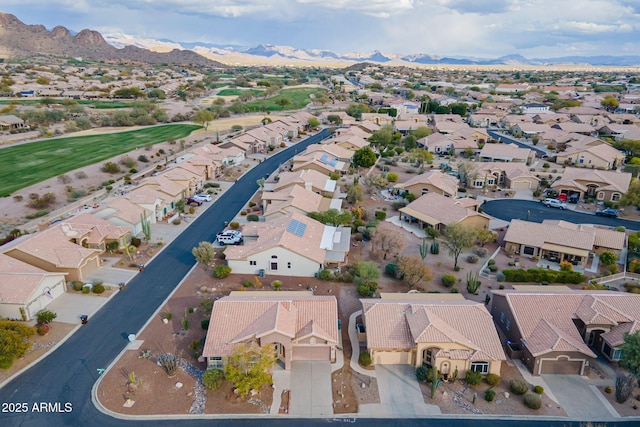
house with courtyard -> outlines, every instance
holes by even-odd
[[[533,150],[526,148],[521,148],[515,144],[500,144],[490,143],[484,145],[480,151],[479,156],[480,161],[485,162],[512,162],[523,163],[530,166],[535,160],[535,153]]]
[[[62,272],[49,272],[4,254],[0,253],[0,317],[10,319],[17,319],[28,321],[34,319],[38,311],[45,308],[54,300],[65,292],[66,283],[65,279],[66,273]]]
[[[466,178],[468,187],[479,189],[483,189],[486,191],[496,191],[499,189],[509,189],[518,190],[527,189],[534,190],[538,187],[540,180],[531,172],[526,164],[522,163],[500,162],[482,162],[478,163],[470,163]]]
[[[604,227],[570,223],[566,221],[556,220],[546,220],[541,223],[537,223],[514,219],[510,223],[504,238],[505,252],[510,254],[540,259],[547,264],[552,263],[557,266],[564,260],[584,269],[594,257],[605,251],[610,251],[619,256],[626,245],[625,233]]]
[[[432,227],[441,232],[445,232],[447,226],[453,224],[461,224],[478,229],[485,229],[489,227],[490,216],[477,211],[480,204],[476,199],[463,198],[465,199],[455,199],[435,193],[428,193],[423,195],[399,210],[401,219],[405,221],[418,223],[421,229]]]
[[[342,199],[333,199],[324,197],[313,191],[310,184],[305,188],[304,186],[296,185],[288,187],[280,191],[263,191],[261,198],[265,220],[269,220],[283,216],[291,212],[298,212],[305,215],[311,212],[323,212],[331,209],[342,210]]]
[[[283,172],[264,183],[264,191],[280,191],[295,185],[300,185],[305,188],[309,188],[314,192],[327,197],[332,197],[340,190],[336,181],[331,179],[327,174],[310,169],[303,169],[293,172]]]
[[[428,193],[434,193],[449,197],[456,197],[459,184],[458,179],[451,175],[442,172],[438,170],[429,170],[424,173],[411,177],[407,182],[395,184],[393,188],[401,192],[406,192],[411,193],[418,197]]]
[[[591,361],[600,355],[612,362],[620,361],[622,354],[620,348],[623,343],[625,333],[633,333],[640,330],[640,295],[610,291],[580,290],[573,290],[566,287],[515,286],[513,290],[492,290],[493,297],[491,312],[504,337],[508,355],[514,359],[520,359],[534,375],[554,374],[573,375],[587,375]]]
[[[406,364],[416,367],[435,367],[446,378],[457,373],[458,378],[463,378],[469,370],[486,374],[500,374],[501,366],[506,358],[491,315],[483,303],[467,300],[460,294],[394,294],[382,293],[380,299],[362,299],[363,322],[366,332],[366,345],[374,364]]]
[[[600,140],[590,143],[581,141],[573,141],[566,143],[564,151],[558,152],[556,158],[556,163],[574,166],[583,166],[589,168],[612,170],[617,169],[625,161],[625,155],[619,150]]]
[[[248,292],[231,292],[229,296],[218,299],[214,303],[202,355],[206,358],[209,368],[223,369],[237,345],[260,346],[273,345],[278,363],[282,364],[285,370],[290,370],[292,361],[321,361],[336,362],[336,351],[339,341],[337,299],[333,296],[315,296],[309,291],[290,292],[260,291]]]
[[[265,222],[250,222],[243,227],[244,245],[226,247],[225,258],[234,273],[258,275],[262,277],[266,275],[313,277],[322,269],[340,266],[346,262],[350,244],[351,229],[347,227],[337,227],[323,224],[298,212],[292,212],[284,216]]]
[[[619,200],[621,196],[627,192],[631,181],[631,173],[583,168],[571,167],[566,167],[562,176],[550,186],[559,193],[564,194],[578,194],[581,199],[592,198],[598,201],[615,201]]]
[[[123,248],[131,242],[131,227],[114,225],[110,222],[89,213],[83,213],[64,220],[60,223],[61,229],[70,241],[85,248],[98,249],[103,252],[112,247],[115,250]]]
[[[118,197],[110,200],[105,200],[102,207],[92,213],[93,215],[109,222],[117,226],[121,226],[130,229],[132,236],[139,236],[143,234],[143,221],[147,221],[151,224],[156,223],[156,217],[154,212],[132,202],[125,198]]]

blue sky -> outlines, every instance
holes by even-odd
[[[288,45],[298,48],[333,50],[338,53],[380,51],[410,54],[422,53],[445,56],[494,57],[517,53],[529,58],[556,57],[571,55],[640,55],[640,0],[221,0],[2,0],[0,11],[11,13],[27,24],[44,24],[48,29],[60,24],[76,32],[88,27],[104,34],[121,33],[143,38],[166,39],[184,42],[200,42],[254,46],[260,44]]]

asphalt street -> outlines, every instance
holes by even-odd
[[[592,213],[576,211],[568,209],[564,210],[544,206],[541,202],[526,200],[502,199],[496,200],[486,201],[482,206],[483,212],[496,218],[507,221],[514,219],[518,219],[541,223],[545,219],[563,220],[580,224],[596,224],[610,226],[614,227],[621,226],[631,230],[640,230],[640,222],[626,219],[604,217],[598,216]]]
[[[513,143],[521,148],[525,148],[533,150],[536,154],[537,157],[541,157],[549,154],[544,150],[522,142],[516,139],[502,133],[500,133],[494,130],[487,130],[487,133],[494,139],[502,141],[504,143]]]
[[[236,419],[193,417],[186,420],[162,416],[135,420],[115,418],[98,411],[91,401],[91,389],[99,376],[98,369],[106,368],[127,344],[127,334],[137,333],[195,263],[190,250],[202,240],[213,241],[216,233],[222,229],[224,221],[230,221],[257,189],[257,179],[271,173],[281,164],[308,145],[319,141],[329,133],[325,130],[262,162],[249,171],[228,191],[200,216],[175,240],[171,243],[128,284],[126,291],[120,292],[62,345],[37,364],[0,389],[0,426],[36,426],[40,427],[77,426],[98,426],[103,427],[128,425],[145,426],[230,426],[296,426],[302,424],[324,425],[328,422],[341,424],[348,423],[366,424],[370,426],[389,426],[391,421],[383,419],[320,419],[316,420],[276,419]],[[458,417],[426,420],[413,419],[401,420],[394,419],[391,424],[395,426],[478,426],[479,419]],[[565,421],[535,420],[529,419],[517,420],[511,419],[490,421],[495,427],[512,426],[561,426],[580,425]],[[47,404],[43,411],[40,403]],[[102,393],[98,386],[98,396]]]

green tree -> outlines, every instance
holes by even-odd
[[[347,192],[346,201],[349,203],[354,204],[359,201],[362,201],[364,196],[364,191],[360,185],[355,184],[353,185],[348,185],[347,188]]]
[[[324,224],[328,224],[334,226],[338,226],[342,225],[345,226],[350,224],[352,220],[351,215],[347,212],[336,209],[330,209],[323,212],[312,212],[308,213],[308,216]]]
[[[421,258],[417,256],[404,256],[399,258],[397,265],[397,269],[404,282],[411,288],[422,281],[429,281],[433,279],[433,273],[431,269],[425,266]]]
[[[214,114],[210,111],[206,109],[201,109],[197,111],[196,112],[194,116],[194,120],[196,123],[200,123],[205,129],[206,130],[210,121],[214,120]]]
[[[320,127],[320,121],[315,117],[309,117],[307,123],[310,129],[311,128],[317,128],[319,125]]]
[[[408,133],[413,136],[418,140],[432,134],[432,130],[425,126],[421,126],[417,128],[418,129],[408,131],[410,132]]]
[[[41,309],[43,310],[39,310],[36,314],[37,323],[42,324],[50,324],[57,316],[57,314],[47,309]]]
[[[477,232],[475,228],[457,223],[457,224],[446,225],[444,243],[449,250],[449,255],[454,257],[454,268],[458,268],[458,259],[461,253],[465,250],[472,247],[477,236]]]
[[[372,145],[381,147],[385,147],[392,143],[394,138],[393,126],[385,125],[371,135],[368,140]]]
[[[614,252],[610,251],[605,251],[599,256],[600,260],[603,264],[607,266],[614,265],[616,262],[618,257],[617,256]]]
[[[165,93],[162,89],[156,88],[147,92],[147,98],[158,99],[163,99],[167,98]]]
[[[264,385],[272,384],[272,379],[271,370],[276,360],[275,348],[272,343],[261,347],[242,344],[238,344],[228,359],[224,369],[225,376],[236,388],[241,396],[246,396],[253,389],[258,390]]]
[[[35,328],[27,326],[21,322],[8,320],[0,320],[0,369],[8,369],[12,366],[14,359],[24,356],[31,346],[31,342],[27,339],[35,334]]]
[[[279,109],[283,110],[286,106],[291,104],[291,100],[288,98],[280,98],[276,100],[275,101],[276,105],[280,106],[281,108]]]
[[[224,372],[220,369],[207,369],[203,374],[202,378],[203,384],[207,389],[212,390],[217,390],[223,382],[224,378]]]
[[[615,111],[619,106],[619,102],[614,96],[610,95],[607,95],[601,102],[601,106],[605,108],[608,111]]]
[[[374,280],[380,277],[380,273],[378,264],[374,262],[361,261],[355,264],[354,273],[355,278],[357,283],[369,282]]]
[[[353,155],[352,162],[355,166],[359,167],[368,168],[374,165],[377,159],[376,155],[371,148],[367,147],[362,148],[357,150]]]
[[[397,230],[385,229],[378,229],[373,235],[371,241],[371,250],[375,253],[382,254],[384,260],[386,260],[388,255],[393,253],[398,254],[404,249],[406,243],[402,234],[397,232]]]
[[[327,117],[327,121],[335,125],[340,125],[342,124],[342,120],[340,116],[335,114],[333,115],[328,115]]]
[[[487,243],[491,243],[492,242],[496,239],[497,235],[497,233],[485,228],[483,228],[477,232],[477,239],[482,247],[484,247]]]
[[[192,253],[198,262],[206,267],[210,266],[215,258],[215,251],[213,246],[210,242],[206,241],[201,241],[198,246],[192,249]]]
[[[360,103],[354,104],[356,103],[352,104],[351,104],[347,107],[346,112],[349,116],[353,117],[357,120],[361,119],[363,113],[368,113],[369,109],[367,105]]]
[[[375,173],[371,174],[365,176],[364,183],[368,190],[370,194],[372,194],[379,190],[383,189],[388,187],[388,180],[380,174]]]
[[[637,331],[632,334],[626,333],[624,335],[624,342],[621,347],[622,357],[620,363],[622,367],[628,370],[637,378],[640,377],[640,331]]]
[[[119,98],[132,99],[143,98],[147,95],[138,88],[136,87],[129,87],[125,88],[117,89],[114,93],[114,97]]]
[[[402,139],[402,145],[404,149],[408,151],[417,148],[418,146],[416,138],[412,135],[410,134],[408,135]]]
[[[433,153],[430,152],[423,148],[416,148],[409,151],[409,159],[418,163],[421,168],[425,163],[431,163],[433,160]]]

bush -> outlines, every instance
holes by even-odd
[[[441,276],[441,279],[442,285],[448,288],[452,286],[456,283],[457,280],[455,276],[451,274],[445,274]]]
[[[229,224],[229,227],[234,230],[238,229],[239,227],[239,223],[234,221]]]
[[[79,281],[73,281],[72,284],[73,289],[76,291],[82,291],[83,285],[83,283]]]
[[[536,410],[540,409],[542,404],[541,399],[538,395],[530,393],[531,394],[527,394],[524,398],[524,403],[527,407],[531,409]]]
[[[375,214],[375,218],[378,220],[382,221],[386,219],[386,212],[382,211],[376,211]]]
[[[488,265],[488,268],[490,272],[497,272],[498,268],[498,266],[494,264],[490,264],[492,265]]]
[[[578,272],[572,271],[560,271],[540,269],[536,269],[532,268],[527,270],[521,269],[506,269],[502,271],[505,276],[505,280],[509,282],[534,282],[538,283],[542,282],[553,283],[561,283],[580,284],[587,280],[587,277]]]
[[[220,387],[222,383],[224,378],[224,372],[220,369],[208,369],[203,373],[202,380],[203,384],[207,389],[212,390],[216,390]]]
[[[392,277],[397,278],[397,272],[398,274],[397,268],[397,264],[391,263],[390,263],[385,266],[385,273]]]
[[[107,162],[105,163],[104,163],[101,169],[102,171],[103,172],[111,174],[119,173],[121,170],[117,163],[111,162]]]
[[[360,365],[364,366],[365,367],[370,366],[372,361],[370,353],[367,351],[362,351],[364,352],[360,352],[358,360]]]
[[[434,241],[431,245],[430,248],[431,255],[432,254],[439,254],[439,243]]]
[[[39,336],[43,336],[47,334],[50,330],[50,326],[48,324],[42,323],[40,323],[36,325],[36,332]]]
[[[485,248],[479,248],[475,249],[474,253],[480,257],[486,257],[488,253],[488,250]]]
[[[544,393],[544,388],[542,386],[536,385],[533,390],[536,394],[540,395]]]
[[[131,241],[131,245],[137,248],[142,244],[142,240],[136,237],[132,237]]]
[[[474,264],[478,262],[479,258],[477,255],[468,255],[466,260],[467,260],[468,263]]]
[[[213,268],[213,273],[212,271],[213,277],[214,277],[218,279],[226,278],[231,272],[231,268],[225,265],[218,265]]]
[[[493,389],[487,389],[485,392],[485,399],[487,402],[491,402],[494,400],[496,393]]]
[[[259,216],[254,214],[249,214],[251,215],[247,215],[247,221],[254,222],[258,222],[259,220]]]
[[[95,284],[92,289],[92,292],[98,294],[104,293],[105,289],[104,285],[99,283],[100,284]]]
[[[453,287],[450,289],[450,293],[460,293],[459,289],[457,287]]]
[[[501,379],[499,375],[491,373],[488,373],[485,379],[486,383],[492,387],[494,387],[500,383]]]
[[[83,286],[82,289],[82,293],[84,294],[88,294],[90,291],[90,287],[88,286]]]
[[[205,319],[201,320],[201,328],[204,330],[208,330],[209,325],[210,323],[210,319]]]
[[[513,394],[518,395],[524,395],[528,390],[529,392],[529,387],[527,383],[522,380],[518,379],[512,379],[510,382],[510,390]]]
[[[398,175],[395,173],[388,173],[387,176],[387,181],[391,183],[392,182],[397,182],[398,178]]]
[[[318,277],[321,280],[327,281],[331,280],[332,276],[332,272],[331,271],[327,269],[324,269],[320,271],[319,270]]]
[[[379,285],[375,282],[369,281],[368,282],[364,282],[360,284],[357,286],[357,290],[358,294],[362,297],[372,297],[377,289]]]
[[[149,162],[149,160],[146,155],[139,155],[137,159],[138,159],[138,161],[145,163]]]
[[[466,377],[465,378],[467,383],[472,386],[478,385],[481,383],[482,379],[482,375],[480,372],[476,372],[469,369],[466,373]]]
[[[426,382],[428,377],[428,371],[426,367],[422,366],[421,366],[417,368],[415,372],[417,380],[420,382]]]
[[[497,283],[498,282],[504,282],[505,280],[505,276],[502,272],[498,272],[496,276]]]
[[[488,260],[487,264],[490,266],[493,265],[497,264],[496,263],[495,259],[491,258],[493,259]]]

